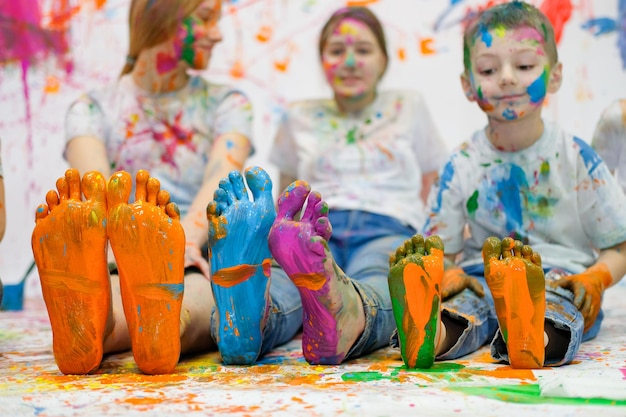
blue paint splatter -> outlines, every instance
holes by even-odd
[[[599,155],[588,144],[578,137],[574,137],[574,142],[579,146],[580,150],[580,154],[583,160],[588,171],[589,175],[593,177],[593,174],[597,167],[603,162]]]
[[[547,81],[549,76],[547,68],[544,68],[543,73],[526,89],[530,97],[530,101],[533,103],[540,103],[545,98],[547,91]]]
[[[506,109],[502,114],[503,117],[508,120],[513,120],[517,119],[518,116],[516,112],[512,109]]]

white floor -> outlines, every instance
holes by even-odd
[[[62,375],[55,366],[51,351],[51,333],[46,313],[41,302],[29,299],[23,312],[0,312],[0,416],[171,416],[182,413],[186,416],[232,415],[251,416],[438,416],[529,416],[533,415],[566,416],[626,416],[626,302],[626,283],[611,289],[605,296],[605,321],[599,338],[584,344],[574,363],[564,367],[536,371],[514,370],[507,366],[493,363],[486,348],[460,360],[438,363],[430,371],[408,371],[403,368],[398,352],[388,349],[340,366],[310,366],[302,358],[298,339],[272,353],[257,365],[249,367],[223,367],[216,352],[181,360],[176,374],[163,376],[146,376],[139,373],[129,353],[107,357],[98,374],[83,377]]]

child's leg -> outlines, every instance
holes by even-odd
[[[119,271],[121,296],[130,334],[134,358],[139,368],[146,374],[159,374],[172,372],[178,362],[181,350],[180,333],[181,306],[183,299],[185,238],[176,205],[169,202],[169,193],[161,189],[158,180],[150,177],[148,172],[142,170],[137,173],[135,202],[129,205],[128,201],[132,187],[132,179],[127,172],[117,172],[109,180],[107,189],[108,215],[108,234]]]
[[[307,361],[312,364],[338,364],[342,362],[365,328],[365,316],[361,298],[351,281],[336,264],[329,250],[327,241],[330,237],[332,228],[327,217],[328,207],[321,199],[320,193],[311,193],[309,184],[297,180],[281,193],[278,203],[278,215],[269,233],[269,247],[275,258],[298,288],[303,306],[303,353]],[[306,207],[299,221],[294,218],[303,209],[306,201]]]
[[[49,314],[53,335],[53,351],[59,369],[65,374],[84,374],[94,371],[99,367],[103,353],[103,340],[110,315],[111,300],[106,255],[106,182],[100,173],[88,172],[81,181],[77,170],[69,169],[57,182],[58,193],[52,190],[46,194],[47,205],[39,205],[36,214],[36,223],[32,236],[32,247],[41,282],[43,295]],[[113,323],[109,320],[109,330]]]
[[[515,368],[541,368],[544,364],[545,351],[544,344],[544,325],[546,304],[545,297],[545,281],[540,257],[538,253],[533,252],[532,248],[510,238],[505,238],[501,241],[493,237],[485,240],[483,247],[483,255],[486,281],[492,293],[501,333],[507,346],[510,364]]]
[[[398,333],[402,357],[408,368],[430,368],[434,362],[441,322],[441,285],[443,273],[443,243],[439,237],[435,236],[429,237],[425,242],[421,235],[416,235],[397,250],[390,258],[389,287]]]
[[[245,173],[248,186],[254,198],[250,200],[241,174],[237,172],[230,173],[228,179],[221,180],[220,187],[215,193],[215,199],[208,206],[210,260],[212,273],[212,287],[217,309],[215,320],[214,335],[224,362],[228,364],[251,364],[256,361],[261,351],[265,327],[269,312],[270,302],[270,277],[271,256],[268,246],[268,234],[275,217],[275,210],[272,195],[272,183],[267,173],[259,168],[248,168]]]

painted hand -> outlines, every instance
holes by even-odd
[[[561,278],[556,281],[547,284],[554,287],[560,287],[570,290],[574,295],[574,303],[584,318],[584,331],[588,331],[592,327],[595,322],[601,306],[602,295],[605,289],[612,282],[612,278],[607,266],[603,264],[598,264],[591,267],[582,273]]]
[[[465,273],[461,268],[457,267],[445,270],[442,281],[442,285],[441,296],[443,301],[455,295],[461,293],[465,288],[469,289],[480,297],[484,297],[484,289],[477,279]]]
[[[185,268],[192,266],[198,267],[203,275],[208,279],[210,278],[210,267],[207,260],[202,254],[201,250],[195,243],[191,242],[186,242],[185,250],[184,263]]]

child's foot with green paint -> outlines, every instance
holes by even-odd
[[[330,252],[327,242],[331,235],[332,227],[327,217],[328,207],[322,200],[319,193],[310,191],[310,187],[306,182],[296,181],[284,190],[278,201],[278,214],[269,236],[269,243],[271,251],[277,261],[297,287],[301,297],[303,306],[303,327],[302,346],[305,359],[312,364],[338,364],[342,362],[365,328],[365,315],[361,298],[351,281],[336,264]],[[295,217],[301,212],[300,218]]]
[[[177,206],[170,202],[170,193],[161,189],[159,181],[144,170],[139,170],[136,176],[135,202],[128,203],[132,188],[132,179],[129,173],[122,171],[114,173],[107,184],[108,221],[107,232],[119,271],[121,297],[130,335],[134,359],[141,371],[147,374],[162,374],[172,372],[177,364],[180,356],[181,312],[184,288],[184,261],[185,235],[179,220],[180,216]]]
[[[272,183],[268,174],[259,167],[247,168],[245,172],[246,182],[254,199],[250,199],[242,175],[234,170],[228,177],[222,180],[212,202],[207,207],[207,215],[209,223],[209,255],[211,266],[213,295],[217,308],[214,335],[224,363],[229,364],[252,364],[258,359],[263,341],[263,333],[270,306],[270,280],[271,254],[268,247],[268,234],[276,215],[272,194]]]
[[[532,250],[532,248],[508,237],[501,240],[493,236],[485,240],[483,247],[483,256],[485,271],[485,278],[493,296],[501,334],[506,344],[511,367],[533,369],[543,367],[545,354],[544,341],[545,297],[545,282],[540,255]]]
[[[444,244],[438,236],[432,236],[425,239],[420,235],[415,235],[401,246],[390,256],[390,268],[388,280],[394,315],[396,322],[402,358],[408,368],[430,368],[434,363],[440,327],[441,285],[444,268],[443,256],[444,252]]]

